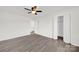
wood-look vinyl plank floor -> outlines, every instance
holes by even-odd
[[[73,46],[74,45],[69,45],[65,43],[61,40],[56,40],[45,37],[37,34],[31,34],[33,35],[29,35],[16,38],[8,40],[0,41],[0,52],[79,52],[79,47]]]

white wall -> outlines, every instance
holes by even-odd
[[[63,11],[58,12],[55,15],[59,15],[60,14],[61,15],[61,14],[64,14],[65,16],[64,19],[65,19],[64,24],[65,27],[64,28],[65,30],[64,30],[64,34],[67,34],[64,36],[64,40],[66,43],[71,43],[72,45],[79,46],[79,26],[78,25],[79,25],[79,7],[74,7],[69,9],[63,10]],[[68,25],[70,24],[69,28],[68,28]],[[70,28],[70,31],[69,30],[66,30]],[[70,38],[68,36],[70,36]],[[66,32],[66,31],[68,31]],[[69,34],[70,33],[70,35]],[[69,19],[70,19],[70,20]],[[70,22],[70,23],[69,22]]]
[[[53,22],[54,27],[53,34],[54,32],[53,38],[56,39],[57,39],[58,33],[58,18],[55,14],[54,16],[54,24]]]
[[[64,16],[64,29],[63,27],[64,31],[64,42],[69,43],[71,43],[71,24],[70,13],[68,12],[69,13],[65,13]]]
[[[10,38],[15,38],[15,37],[24,36],[24,35],[28,35],[30,32],[32,28],[31,28],[30,20],[34,19],[38,21],[38,25],[35,25],[36,27],[35,28],[36,33],[47,37],[50,37],[51,38],[51,37],[55,37],[56,38],[54,35],[54,33],[56,36],[57,32],[54,31],[57,31],[57,30],[55,30],[56,28],[54,28],[55,26],[54,24],[56,24],[57,27],[56,20],[54,21],[54,17],[58,15],[64,14],[65,16],[64,19],[65,19],[64,24],[66,26],[64,28],[65,30],[64,30],[64,33],[65,33],[64,40],[65,42],[70,43],[77,46],[79,46],[79,28],[78,25],[79,25],[79,16],[78,15],[79,15],[79,7],[75,7],[75,8],[74,7],[69,9],[62,10],[56,13],[55,13],[55,15],[53,16],[53,14],[50,15],[48,14],[48,15],[46,14],[46,15],[40,15],[40,17],[39,16],[38,17],[36,16],[35,17],[33,16],[33,18],[29,16],[29,17],[28,16],[24,14],[25,12],[23,13],[23,11],[21,12],[19,10],[17,10],[18,8],[15,8],[15,9],[12,7],[8,9],[8,8],[7,9],[1,10],[2,8],[0,7],[0,40],[10,39]],[[72,28],[70,30],[68,30],[68,28]],[[69,33],[71,33],[70,37],[69,37]],[[71,15],[71,20],[69,20]],[[69,24],[71,24],[71,26],[68,26]],[[71,22],[71,23],[68,23],[68,22]],[[9,9],[11,9],[10,11]],[[14,11],[12,11],[14,9]],[[65,31],[67,31],[66,33]],[[12,9],[13,8],[13,9]],[[16,10],[17,10],[17,11]],[[38,20],[37,19],[38,19]],[[70,30],[71,30],[71,31]],[[55,32],[55,33],[54,32]]]
[[[53,25],[53,17],[51,17],[50,15],[44,18],[38,19],[39,22],[36,32],[37,33],[44,36],[52,38],[53,36],[53,28],[54,30]]]
[[[5,40],[13,38],[22,36],[27,35],[33,30],[35,30],[36,33],[44,36],[52,38],[53,36],[53,31],[52,33],[53,29],[53,25],[52,25],[53,23],[53,19],[52,15],[47,14],[49,13],[41,15],[40,13],[40,15],[38,14],[37,16],[33,15],[29,14],[31,15],[27,15],[27,11],[26,13],[24,9],[22,8],[24,7],[0,7],[0,41],[3,40]],[[33,22],[29,22],[32,20],[33,21],[34,19],[35,23],[34,25]],[[44,11],[43,13],[45,13]]]
[[[57,26],[56,28],[57,24],[57,22],[56,24],[57,20],[56,17],[59,16],[64,16],[64,42],[73,44],[74,45],[79,46],[79,26],[78,28],[79,22],[79,15],[78,17],[79,13],[79,7],[71,7],[73,8],[68,8],[67,10],[67,8],[59,11],[55,13],[53,14],[55,15],[52,14],[47,17],[47,15],[44,19],[44,17],[40,19],[38,17],[39,23],[39,25],[37,30],[36,31],[38,34],[49,37],[52,37],[56,39],[58,38],[56,36],[58,35],[57,30]],[[54,19],[55,19],[55,20],[54,21]]]
[[[29,22],[30,19],[23,15],[24,14],[16,13],[14,10],[14,12],[10,10],[4,10],[6,11],[2,10],[4,11],[0,10],[0,41],[3,40],[9,39],[22,36],[27,35],[29,34],[31,29],[30,26],[30,20]]]
[[[71,43],[74,45],[79,46],[79,8],[75,9],[71,12]]]

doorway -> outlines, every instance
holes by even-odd
[[[57,39],[58,39],[58,35],[59,37],[58,32],[58,19],[60,19],[60,18],[64,20],[62,20],[63,24],[62,22],[63,26],[62,25],[63,29],[62,27],[63,32],[62,30],[63,36],[63,41],[67,43],[71,43],[71,14],[69,13],[60,13],[62,14],[55,15],[54,18],[54,37],[52,38]],[[61,32],[60,30],[59,32]],[[60,29],[60,26],[59,27]]]
[[[63,29],[64,27],[63,26],[64,16],[58,16],[57,23],[58,31],[57,29],[58,33],[57,39],[59,39],[63,40],[63,36],[64,34]]]

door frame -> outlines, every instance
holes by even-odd
[[[57,25],[59,24],[57,24],[58,18],[59,16],[63,16],[64,17],[63,20],[63,38],[64,42],[69,43],[71,43],[71,14],[68,12],[64,13],[58,14],[54,16],[54,39],[57,39],[58,34],[58,30],[56,29],[58,29]]]

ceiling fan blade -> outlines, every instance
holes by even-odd
[[[37,15],[37,13],[34,14]]]
[[[28,14],[31,13],[33,12],[28,12]]]
[[[31,11],[31,10],[27,8],[23,8],[26,10]]]
[[[37,10],[36,12],[43,12],[41,10]]]

